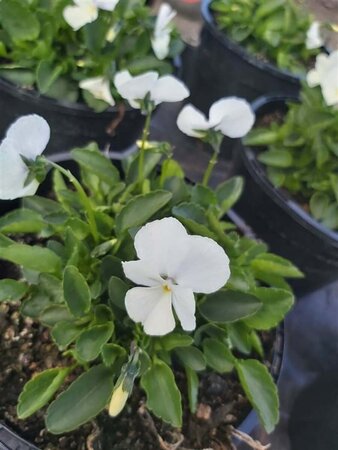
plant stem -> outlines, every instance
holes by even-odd
[[[141,144],[139,158],[138,171],[139,171],[138,175],[138,179],[140,186],[143,181],[144,177],[144,168],[145,150],[147,141],[149,134],[151,119],[152,114],[152,110],[149,110],[147,113],[145,124],[142,135],[142,139]]]
[[[88,219],[88,223],[93,237],[95,242],[99,242],[99,235],[94,214],[91,203],[85,191],[78,180],[74,176],[70,171],[65,169],[60,165],[48,160],[46,160],[48,164],[55,168],[67,178],[73,185],[78,193],[82,203],[87,213]]]
[[[218,155],[220,151],[221,144],[224,136],[221,133],[217,132],[213,133],[215,134],[211,134],[207,140],[212,147],[214,152],[210,160],[209,161],[208,165],[203,177],[202,185],[207,187],[214,168],[218,161]]]

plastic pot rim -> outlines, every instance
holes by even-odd
[[[255,182],[274,202],[298,223],[310,232],[318,235],[325,241],[332,246],[338,248],[338,232],[331,230],[323,225],[315,219],[300,206],[292,197],[285,192],[273,186],[268,178],[265,170],[258,160],[254,151],[251,147],[245,145],[242,139],[242,147],[240,153],[246,168]],[[261,96],[252,103],[252,107],[255,113],[259,113],[260,109],[268,104],[277,102],[284,103],[288,100],[298,101],[297,97],[285,96]]]
[[[277,77],[288,81],[297,85],[306,77],[294,74],[287,70],[280,69],[272,63],[261,61],[239,44],[227,37],[226,33],[219,30],[210,9],[211,0],[202,0],[201,7],[201,11],[204,23],[208,30],[218,42],[238,55],[249,64],[253,66],[269,73]]]

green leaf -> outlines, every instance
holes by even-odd
[[[198,224],[206,225],[207,223],[204,210],[199,204],[195,203],[188,202],[184,202],[179,205],[174,207],[172,211],[173,211],[174,216],[180,219],[187,219],[190,221],[196,222]]]
[[[65,392],[62,393],[49,407],[47,411],[46,424],[48,431],[54,434],[62,434],[76,429],[80,426],[97,416],[106,406],[112,393],[114,385],[114,379],[112,371],[103,365],[98,365],[91,368],[74,381]]]
[[[5,301],[17,301],[21,299],[26,293],[28,289],[28,287],[25,283],[11,279],[0,279],[0,302]]]
[[[245,323],[250,327],[261,330],[267,330],[273,328],[279,324],[286,314],[291,308],[294,302],[294,297],[292,292],[280,289],[260,287],[255,289],[255,295],[262,301],[263,305],[261,309],[253,316],[245,320]]]
[[[69,368],[53,368],[42,372],[35,376],[28,382],[25,385],[22,392],[19,397],[17,411],[18,416],[21,421],[29,417],[47,404],[62,385],[69,372]]]
[[[114,276],[110,278],[108,286],[109,298],[110,303],[112,306],[116,306],[121,309],[125,311],[125,298],[126,294],[129,289],[129,286],[123,281],[119,278]]]
[[[227,346],[218,340],[213,338],[208,338],[203,341],[203,350],[207,364],[210,367],[219,373],[224,373],[231,372],[234,366],[235,359],[230,350]]]
[[[91,173],[96,175],[100,180],[105,182],[110,186],[114,186],[120,180],[120,176],[118,171],[111,161],[100,152],[96,144],[92,144],[85,148],[78,148],[71,151],[71,154],[74,159],[82,168]]]
[[[293,159],[292,154],[290,151],[284,150],[269,150],[258,155],[258,160],[263,163],[269,166],[280,168],[287,168],[293,165]]]
[[[183,365],[195,371],[201,371],[206,369],[206,363],[205,358],[202,352],[197,348],[192,346],[188,347],[178,348],[174,350]]]
[[[67,307],[63,305],[51,305],[44,308],[41,314],[39,314],[39,318],[40,322],[44,325],[53,327],[53,326],[62,321],[69,321],[73,319]],[[43,297],[46,298],[46,296]]]
[[[323,218],[329,206],[330,202],[330,198],[327,194],[319,192],[317,192],[311,197],[309,205],[311,213],[316,220],[319,220]]]
[[[223,183],[217,187],[216,192],[218,202],[221,208],[221,215],[223,215],[237,202],[241,195],[243,191],[244,185],[244,181],[242,177],[233,177]]]
[[[182,413],[181,394],[176,384],[172,369],[163,362],[159,360],[156,360],[151,367],[141,378],[141,384],[147,395],[147,406],[159,418],[175,427],[182,427]]]
[[[114,330],[114,324],[111,322],[105,324],[93,326],[87,330],[82,333],[77,340],[76,345],[76,349],[80,358],[86,361],[92,361],[97,358],[100,353],[103,346],[111,337]]]
[[[253,130],[245,137],[244,136],[244,141],[245,145],[250,146],[264,146],[269,145],[275,143],[278,139],[279,136],[277,132],[272,130],[263,128],[264,129],[258,128]]]
[[[198,184],[196,184],[192,189],[191,194],[191,198],[192,202],[198,204],[204,208],[208,209],[211,205],[217,204],[217,200],[216,195],[214,191],[208,187]]]
[[[53,339],[58,346],[60,350],[64,350],[66,348],[80,335],[83,330],[83,325],[76,324],[72,321],[61,321],[56,323],[52,330],[51,334]]]
[[[103,363],[107,366],[112,366],[115,362],[117,359],[126,357],[128,355],[127,354],[126,350],[122,347],[116,344],[112,343],[108,343],[104,345],[103,346],[101,351]]]
[[[198,374],[197,376],[196,372],[188,367],[186,367],[185,372],[186,370],[187,383],[188,393],[189,407],[192,414],[194,414],[197,410],[198,399],[199,383]]]
[[[161,167],[161,186],[163,189],[165,180],[170,178],[175,177],[182,179],[184,179],[185,174],[181,166],[176,160],[172,159],[166,159],[163,163]]]
[[[63,70],[62,66],[55,66],[50,62],[45,60],[41,60],[37,67],[36,76],[37,85],[39,90],[42,94],[47,93],[52,85],[58,78],[61,74]]]
[[[147,149],[144,160],[144,177],[147,178],[159,163],[162,157],[161,152]],[[132,162],[128,170],[126,180],[128,184],[130,184],[137,181],[138,177],[139,157],[138,153],[136,157]]]
[[[76,267],[70,265],[65,268],[63,276],[63,287],[64,297],[67,304],[72,314],[76,317],[80,317],[89,312],[91,305],[91,293],[88,284],[83,276]]]
[[[35,15],[30,10],[26,2],[19,0],[1,0],[0,5],[0,22],[2,26],[8,33],[14,41],[34,40],[38,37],[40,30],[40,25]]]
[[[118,233],[122,233],[130,228],[142,225],[146,222],[164,206],[169,202],[172,197],[171,193],[166,191],[158,190],[150,193],[137,196],[131,199],[116,217],[116,228]]]
[[[263,425],[268,433],[271,433],[274,429],[279,419],[279,404],[277,387],[267,369],[263,364],[255,360],[238,360],[236,363],[236,367],[241,384],[249,400],[257,412]]]
[[[299,278],[303,277],[302,272],[289,261],[279,256],[269,253],[264,253],[256,257],[251,263],[252,268],[262,272],[266,272],[270,274],[278,275],[284,277],[295,278]]]
[[[15,243],[5,247],[0,247],[0,258],[7,260],[16,264],[21,265],[25,268],[38,272],[56,273],[61,270],[61,260],[54,252],[48,249],[37,246],[30,246],[25,244]]]
[[[193,338],[190,336],[186,334],[181,334],[173,332],[157,339],[159,344],[160,344],[160,347],[169,352],[170,351],[179,347],[188,347],[192,345],[193,343]]]
[[[38,233],[45,227],[45,223],[40,215],[28,209],[22,208],[13,211],[5,215],[0,218],[0,231],[4,233]]]
[[[233,290],[221,290],[213,294],[207,296],[199,306],[200,312],[207,320],[218,323],[229,323],[244,319],[253,315],[262,307],[262,303],[258,298],[253,295]]]

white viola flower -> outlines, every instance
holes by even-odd
[[[128,101],[133,108],[141,108],[141,102],[148,96],[151,101],[156,105],[157,105],[163,102],[176,102],[181,101],[190,95],[189,91],[183,83],[172,75],[167,75],[160,77],[158,73],[154,71],[149,71],[143,74],[134,77],[126,70],[118,72],[115,76],[114,81],[116,88],[121,96]]]
[[[185,105],[177,117],[177,125],[180,130],[187,135],[193,137],[202,137],[210,130],[220,131],[226,136],[233,138],[237,138],[242,137],[248,133],[252,127],[255,121],[255,115],[249,103],[243,99],[235,97],[228,97],[216,101],[211,107],[209,111],[209,117],[207,120],[206,116],[192,105]]]
[[[110,83],[108,79],[103,77],[95,77],[82,80],[79,84],[80,88],[89,91],[96,99],[105,101],[108,105],[114,106],[115,102],[112,96],[110,87]]]
[[[68,6],[63,10],[63,14],[64,18],[69,25],[76,31],[83,27],[86,24],[94,22],[98,17],[99,9],[110,11],[114,10],[119,0],[73,0],[75,5]]]
[[[322,27],[321,23],[317,21],[316,21],[314,22],[313,22],[308,30],[306,38],[306,48],[310,50],[319,48],[323,46],[325,42],[321,32],[322,31],[321,27]]]
[[[169,53],[170,39],[172,30],[172,26],[171,22],[177,13],[169,4],[163,3],[160,8],[157,17],[156,21],[153,35],[151,41],[152,47],[155,54],[158,59],[162,60],[166,58]]]
[[[0,199],[5,200],[11,200],[27,196],[34,195],[39,185],[37,181],[33,180],[29,185],[25,186],[25,182],[29,173],[29,169],[23,161],[21,155],[30,160],[35,160],[37,156],[41,155],[48,143],[50,136],[50,129],[48,123],[41,117],[37,115],[28,115],[20,118],[12,124],[0,146]]]
[[[175,327],[174,310],[184,330],[191,331],[196,327],[195,311],[196,307],[194,292],[208,294],[221,289],[230,277],[229,259],[225,252],[215,241],[206,237],[189,235],[182,224],[174,218],[164,218],[147,224],[140,229],[136,235],[134,244],[139,260],[122,263],[126,277],[135,283],[145,287],[136,287],[129,290],[126,295],[125,302],[127,313],[133,321],[142,323],[145,332],[149,335],[160,336],[171,332]]]
[[[324,99],[327,105],[330,106],[338,105],[338,50],[337,50],[328,55],[323,53],[322,53],[317,56],[316,61],[315,68],[309,71],[307,75],[307,82],[310,87],[320,86],[321,88]]]

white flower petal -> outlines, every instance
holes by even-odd
[[[134,244],[138,257],[142,260],[149,261],[153,266],[157,267],[159,274],[168,277],[175,277],[177,270],[186,254],[189,244],[188,235],[183,225],[177,219],[171,218],[166,218],[151,222],[142,227],[136,234]]]
[[[338,105],[338,65],[337,67],[331,68],[331,70],[327,73],[325,77],[322,81],[322,93],[325,101],[328,106],[331,106]]]
[[[197,293],[211,293],[216,291],[225,285],[230,276],[229,259],[222,247],[210,238],[198,236],[189,236],[189,249],[177,272],[175,280],[178,285],[182,287],[190,288]]]
[[[153,50],[156,56],[159,60],[163,60],[167,57],[169,53],[170,41],[170,33],[161,33],[163,34],[155,35],[151,40],[151,42]]]
[[[122,263],[125,276],[136,284],[151,287],[164,283],[159,273],[157,266],[150,261],[142,260],[138,260],[136,261],[131,261]]]
[[[114,106],[115,102],[113,98],[111,93],[110,84],[109,80],[103,77],[95,77],[82,80],[79,84],[80,88],[88,91],[97,99],[105,101],[108,105]]]
[[[243,99],[235,97],[227,97],[216,102],[210,107],[209,119],[211,124],[216,124],[215,129],[220,131],[225,135],[231,138],[237,138],[242,137],[248,133],[252,127],[255,121],[255,116],[249,103]]]
[[[196,304],[193,292],[192,290],[175,285],[176,286],[172,286],[172,291],[173,295],[172,298],[173,306],[183,329],[187,331],[193,331],[196,327],[196,317],[195,319]]]
[[[160,34],[164,31],[167,30],[170,23],[173,20],[177,13],[168,3],[162,3],[159,9],[156,20],[154,34]]]
[[[193,106],[189,104],[183,107],[179,114],[177,118],[177,125],[180,130],[187,135],[193,137],[202,137],[205,133],[197,130],[208,130],[210,127],[210,125],[204,114],[197,109]]]
[[[125,70],[117,72],[114,78],[114,83],[117,90],[119,90],[122,85],[131,80],[132,80],[132,77],[128,70]]]
[[[121,82],[121,75],[117,80],[118,84],[115,83],[119,93],[121,96],[129,101],[143,100],[146,96],[151,90],[156,82],[158,78],[158,73],[154,71],[150,71],[140,75],[131,78],[125,82]],[[127,77],[126,73],[124,73],[123,77]]]
[[[172,311],[171,294],[169,291],[164,290],[162,286],[146,288],[138,287],[132,289],[127,292],[125,301],[127,312],[131,319],[136,322],[140,322],[143,324],[145,333],[155,336],[161,336],[170,333],[175,327],[175,319]]]
[[[17,153],[16,144],[12,139],[6,138],[2,143],[0,147],[0,199],[5,200],[11,200],[25,196],[34,195],[39,185],[37,181],[31,182],[28,186],[23,187],[28,175],[28,171],[27,167],[22,160],[19,154]]]
[[[306,48],[309,49],[316,49],[322,47],[325,43],[323,38],[321,34],[321,23],[317,21],[316,21],[311,24],[311,25],[307,32],[306,41]]]
[[[63,11],[63,16],[66,22],[76,31],[83,27],[83,26],[96,20],[98,16],[98,10],[96,6],[93,2],[78,2],[78,6],[67,6]]]
[[[314,69],[311,69],[307,74],[307,84],[312,88],[318,86],[320,83],[320,77],[318,71]]]
[[[120,0],[95,0],[95,3],[97,7],[103,10],[109,11],[113,11],[117,5],[119,1]]]
[[[7,132],[6,137],[14,142],[14,146],[13,150],[29,159],[35,160],[37,156],[41,155],[47,145],[50,138],[50,128],[46,120],[39,116],[34,114],[31,115],[23,116],[16,120],[10,127]]]
[[[151,99],[157,104],[164,102],[176,102],[181,101],[186,98],[190,95],[188,88],[179,80],[173,76],[169,75],[161,76],[154,85],[151,90]]]

